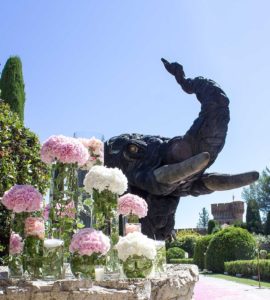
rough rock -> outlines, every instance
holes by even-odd
[[[192,299],[194,286],[198,278],[198,268],[194,265],[172,265],[168,266],[166,275],[159,278],[143,279],[127,279],[100,281],[80,280],[70,279],[55,281],[31,281],[8,279],[4,279],[0,280],[0,300],[57,300],[133,300],[185,300]]]

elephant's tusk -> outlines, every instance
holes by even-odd
[[[181,181],[184,180],[190,176],[195,174],[199,172],[204,169],[207,165],[210,159],[210,156],[208,152],[204,152],[185,160],[185,161],[182,162],[168,165],[165,165],[159,168],[154,171],[154,175],[157,181],[157,182],[167,184],[173,184]]]
[[[247,185],[248,185],[256,181],[259,177],[259,173],[255,171],[250,171],[252,172],[248,172],[234,175],[220,174],[210,174],[208,177],[202,178],[202,180],[205,186],[209,189],[213,191],[221,191],[228,190],[241,187]]]

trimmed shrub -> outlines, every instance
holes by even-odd
[[[205,267],[205,255],[209,244],[214,235],[206,235],[197,240],[194,251],[194,255],[193,259],[195,264],[198,265],[199,269],[203,270]]]
[[[194,254],[194,250],[196,243],[200,237],[200,235],[186,235],[168,244],[167,247],[168,249],[173,247],[177,247],[181,248],[186,252],[188,253],[190,259],[191,258],[192,258]]]
[[[202,236],[199,233],[191,229],[183,229],[185,230],[181,230],[177,231],[176,235],[176,239],[178,240],[184,237],[185,236],[199,236],[197,237]]]
[[[194,264],[194,262],[192,258],[184,258],[182,259],[170,259],[170,263],[173,264]]]
[[[254,237],[246,230],[241,228],[233,227],[228,227],[222,230],[215,234],[209,244],[208,248],[206,252],[206,268],[214,272],[224,272],[224,262],[238,260],[254,259],[255,255],[256,243]]]
[[[267,259],[270,259],[270,253],[267,254]]]
[[[256,260],[236,260],[238,261],[225,262],[224,264],[224,268],[226,272],[230,275],[242,274],[243,276],[248,277],[254,276],[258,275],[258,261]],[[266,280],[269,281],[270,279],[270,261],[268,260],[259,260],[260,276],[262,280]]]
[[[176,247],[172,247],[174,248],[171,248],[166,251],[166,256],[168,264],[171,260],[172,259],[181,259],[185,258],[185,251],[183,249]]]

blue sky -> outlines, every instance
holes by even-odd
[[[184,134],[199,113],[200,105],[194,96],[184,94],[173,79],[164,69],[160,61],[161,57],[183,64],[187,76],[192,77],[202,75],[218,82],[230,98],[231,121],[225,146],[215,163],[209,170],[213,172],[236,173],[252,170],[262,171],[269,164],[270,148],[269,126],[270,94],[269,74],[270,66],[270,20],[269,16],[270,4],[268,0],[253,1],[245,0],[216,0],[163,1],[159,0],[113,1],[93,1],[89,0],[71,1],[57,0],[59,1],[10,0],[0,2],[0,57],[1,69],[10,55],[19,55],[22,59],[26,93],[25,125],[38,134],[42,142],[52,134],[72,135],[77,131],[103,133],[106,139],[122,133],[131,133],[158,134],[170,137]],[[205,206],[210,213],[210,204],[231,201],[234,194],[236,199],[241,199],[241,188],[232,191],[215,193],[197,198],[187,197],[181,199],[176,216],[176,227],[196,227],[200,210]]]

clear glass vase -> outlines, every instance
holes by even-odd
[[[23,274],[23,264],[22,255],[20,254],[17,254],[13,255],[9,255],[9,260],[8,264],[9,272],[9,277],[12,278],[22,278]]]
[[[80,255],[74,252],[71,256],[70,262],[71,270],[73,274],[76,278],[83,279],[90,279],[94,280],[95,278],[95,265],[104,265],[105,263],[105,257],[103,256],[99,256],[99,255],[95,253],[89,256],[87,255]]]
[[[42,278],[42,274],[43,252],[43,244],[44,240],[36,236],[27,236],[25,240],[24,247],[23,256],[24,254],[24,262],[23,264],[24,268],[24,272],[27,278],[32,279],[40,279]]]
[[[153,269],[154,264],[152,260],[149,259],[144,256],[133,255],[128,257],[127,260],[122,263],[123,271],[124,273],[127,278],[147,278],[151,273]]]
[[[157,240],[156,239],[155,243],[157,254],[155,260],[155,275],[160,277],[163,273],[164,275],[166,271],[166,252],[165,241]]]
[[[62,279],[63,277],[64,269],[63,271],[64,257],[63,247],[64,245],[64,241],[59,239],[44,239],[43,258],[42,273],[44,281],[45,280],[55,280]]]
[[[141,223],[139,223],[139,219],[138,216],[132,214],[128,214],[130,215],[124,217],[124,225],[125,223],[124,230],[124,235],[128,235],[126,234],[136,232],[141,232]]]

